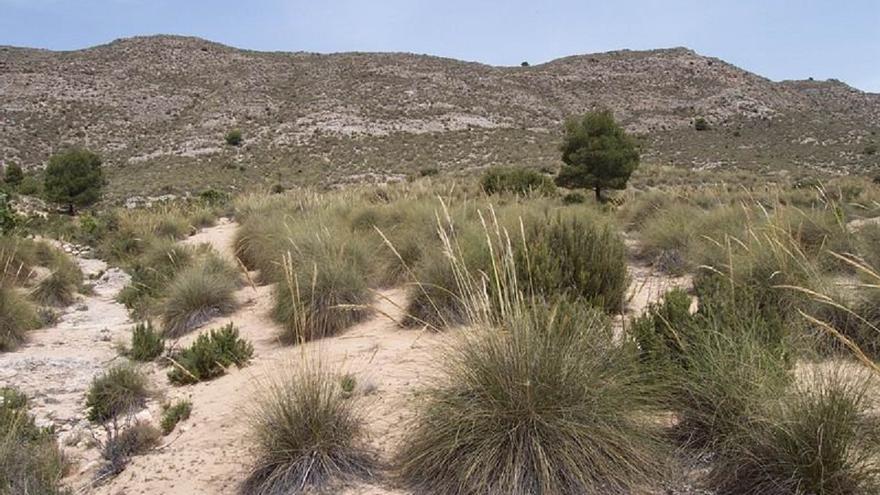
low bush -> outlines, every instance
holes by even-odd
[[[263,495],[312,493],[355,478],[367,478],[372,474],[373,460],[365,447],[363,421],[356,408],[356,403],[345,398],[339,387],[335,374],[322,370],[319,365],[310,364],[272,381],[262,392],[251,420],[257,451],[256,465],[240,488],[240,493],[250,495]]]
[[[165,342],[161,333],[154,329],[152,322],[147,321],[139,323],[132,328],[131,346],[126,355],[131,359],[137,361],[152,361],[158,357],[164,352],[165,346]]]
[[[581,204],[586,202],[586,199],[584,195],[580,193],[569,193],[562,197],[562,202],[565,204]]]
[[[611,226],[579,217],[566,218],[558,216],[544,222],[533,223],[525,232],[525,238],[518,253],[516,264],[520,271],[518,278],[521,283],[527,283],[530,289],[547,298],[564,295],[583,299],[593,305],[612,312],[621,310],[629,283],[625,245],[617,233]]]
[[[162,302],[161,313],[164,335],[168,337],[177,337],[188,332],[216,316],[226,314],[234,309],[236,304],[234,294],[240,281],[236,270],[216,255],[208,255],[192,266],[179,273],[167,287],[165,297]]]
[[[243,141],[243,136],[241,130],[237,129],[232,129],[226,133],[225,138],[224,137],[226,143],[231,146],[240,146]]]
[[[128,364],[114,366],[93,380],[87,392],[86,399],[87,416],[89,420],[98,423],[116,422],[118,418],[133,414],[139,409],[143,407],[149,394],[147,377],[141,372]]]
[[[487,194],[510,193],[521,195],[533,194],[540,195],[551,195],[557,190],[552,178],[537,171],[525,168],[504,168],[494,167],[485,172],[481,180],[481,187]]]
[[[37,313],[29,302],[17,294],[14,288],[0,286],[0,351],[4,352],[13,350],[25,340],[27,332],[38,327]]]
[[[108,437],[101,447],[101,456],[107,463],[98,470],[97,479],[103,479],[121,473],[133,456],[145,453],[158,444],[161,434],[154,426],[145,422],[137,421],[122,429],[108,431]]]
[[[402,475],[415,492],[439,494],[523,493],[579,494],[588,493],[629,493],[636,487],[660,478],[666,453],[660,434],[644,416],[652,411],[656,391],[644,381],[631,348],[613,344],[610,329],[601,313],[581,303],[565,302],[549,305],[536,301],[512,309],[497,327],[473,330],[443,359],[443,377],[420,395],[423,401],[395,459]]]
[[[720,450],[709,476],[710,486],[720,495],[760,495],[770,493],[783,495],[824,494],[838,495],[880,493],[880,421],[872,410],[875,403],[864,379],[836,373],[799,386],[795,391],[781,396],[764,410],[758,412],[748,421],[742,423],[730,440]]]
[[[4,388],[0,390],[0,494],[20,494],[60,495],[68,492],[61,487],[60,482],[66,470],[66,463],[51,429],[38,427],[29,412],[27,398],[15,389]]]
[[[172,357],[173,367],[168,374],[169,380],[173,383],[178,385],[189,384],[212,379],[224,374],[230,366],[244,367],[253,356],[253,346],[247,341],[239,336],[239,330],[231,323],[219,329],[213,329],[198,336],[191,346],[180,351]]]
[[[673,289],[665,293],[662,301],[650,304],[642,315],[633,320],[629,331],[638,347],[643,362],[654,364],[661,368],[671,364],[680,364],[684,354],[688,349],[689,338],[688,334],[694,318],[690,312],[691,298],[683,289]]]
[[[190,417],[192,409],[192,402],[188,400],[180,400],[170,404],[166,404],[164,407],[160,424],[163,435],[168,435],[174,430],[178,423],[187,419]]]

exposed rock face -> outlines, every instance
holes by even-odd
[[[81,51],[58,52],[6,47],[0,49],[0,160],[19,162],[28,167],[41,166],[52,151],[71,142],[101,151],[111,166],[114,192],[166,192],[189,173],[191,186],[278,181],[336,183],[356,174],[392,175],[427,166],[461,169],[497,164],[556,165],[560,122],[567,116],[598,107],[611,107],[630,130],[645,135],[646,155],[657,162],[696,166],[715,161],[744,166],[791,164],[835,169],[877,165],[878,158],[859,154],[880,127],[880,95],[860,92],[837,82],[800,81],[776,83],[718,60],[681,48],[647,51],[625,51],[570,57],[535,66],[506,68],[419,55],[353,53],[326,55],[299,53],[265,53],[241,50],[193,38],[160,36],[128,39]],[[226,146],[222,136],[234,126],[244,131],[243,147]],[[711,132],[692,133],[694,118],[703,116],[713,128]]]

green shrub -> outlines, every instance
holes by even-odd
[[[609,312],[621,310],[629,283],[626,258],[626,249],[621,239],[611,226],[576,217],[568,218],[558,216],[546,222],[534,223],[526,229],[524,242],[518,253],[516,264],[520,271],[518,278],[538,294],[551,298],[556,295],[566,295],[583,299]]]
[[[690,296],[682,289],[674,289],[665,293],[662,302],[649,304],[645,312],[633,321],[629,330],[639,349],[641,357],[644,362],[652,362],[661,366],[670,362],[680,363],[688,347],[689,339],[687,333],[693,324],[693,317],[690,312],[691,300]]]
[[[9,185],[14,189],[21,185],[24,179],[24,172],[21,166],[15,163],[9,163],[5,168],[3,182]]]
[[[173,367],[168,373],[169,379],[172,383],[180,385],[189,384],[212,379],[224,374],[227,368],[233,365],[243,367],[249,362],[253,354],[253,346],[247,341],[239,337],[239,330],[231,323],[219,329],[213,329],[198,336],[191,346],[180,351],[172,357]]]
[[[168,435],[174,430],[178,423],[187,419],[190,417],[192,409],[192,402],[188,400],[179,400],[172,404],[168,404],[164,407],[160,424],[163,435]]]
[[[199,193],[199,200],[203,203],[209,206],[218,206],[229,201],[230,197],[227,193],[213,189],[207,189]]]
[[[106,423],[136,412],[136,410],[144,406],[148,393],[148,384],[146,376],[141,372],[132,366],[123,364],[115,366],[93,379],[86,396],[87,417],[91,421],[98,423]]]
[[[127,356],[136,361],[151,361],[157,358],[163,353],[165,346],[165,342],[163,337],[159,332],[154,329],[152,322],[147,321],[139,323],[132,328],[131,349],[127,352]]]
[[[337,483],[370,476],[374,463],[364,445],[363,420],[355,409],[355,402],[345,399],[333,374],[321,370],[319,365],[305,365],[294,372],[276,379],[263,391],[251,420],[257,449],[257,463],[240,489],[240,493],[251,495],[297,494],[325,490]]]
[[[565,204],[580,204],[585,203],[586,199],[584,195],[580,193],[575,192],[569,193],[562,197],[562,202]]]
[[[721,450],[709,476],[710,484],[719,495],[757,495],[769,493],[784,495],[817,494],[834,495],[880,493],[880,422],[872,408],[871,392],[864,380],[839,373],[821,378],[815,383],[801,386],[795,391],[781,397],[741,426]]]
[[[474,329],[445,357],[442,367],[444,373],[437,383],[419,395],[424,399],[395,459],[402,475],[414,492],[438,494],[527,493],[580,494],[587,493],[627,493],[660,476],[666,452],[658,431],[644,416],[651,413],[655,390],[644,383],[633,352],[626,346],[614,345],[607,320],[597,311],[580,303],[565,302],[550,306],[537,300],[507,314],[499,328]]]
[[[29,174],[25,176],[16,190],[19,194],[27,196],[34,196],[41,197],[44,193],[44,185],[33,175]]]
[[[233,267],[215,255],[209,255],[177,275],[167,287],[161,310],[164,335],[168,337],[176,337],[186,333],[216,316],[226,314],[233,310],[236,304],[234,294],[239,282],[238,275]]]
[[[233,146],[240,146],[243,141],[243,136],[241,130],[237,129],[232,129],[226,133],[225,137],[225,141],[228,145]]]
[[[8,203],[6,194],[4,194],[0,189],[0,235],[4,235],[11,234],[21,222],[19,217]]]
[[[35,310],[31,304],[17,294],[13,288],[0,285],[0,351],[12,351],[25,341],[27,331],[37,328],[37,316]]]
[[[60,482],[65,472],[66,464],[58,446],[52,430],[38,427],[29,413],[27,397],[14,389],[3,387],[0,391],[0,494],[22,494],[59,495],[67,492],[61,488]]]
[[[531,194],[548,195],[555,193],[556,187],[551,178],[531,169],[521,168],[502,168],[494,167],[485,172],[481,180],[481,186],[487,194],[510,193],[521,195]]]
[[[699,117],[694,120],[694,126],[695,130],[700,131],[705,131],[710,129],[709,123],[706,119],[702,117]]]

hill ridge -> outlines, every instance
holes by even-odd
[[[114,175],[137,182],[115,189],[125,195],[134,189],[167,190],[182,186],[172,178],[192,172],[206,176],[190,186],[240,187],[269,182],[338,184],[372,178],[392,181],[421,167],[466,170],[495,164],[556,167],[560,124],[566,117],[599,107],[611,108],[629,130],[641,136],[646,160],[701,169],[708,165],[776,169],[789,166],[836,172],[877,168],[876,158],[859,153],[880,129],[880,97],[833,81],[774,81],[684,47],[617,51],[569,56],[526,67],[495,66],[419,54],[353,52],[324,54],[243,50],[195,37],[160,35],[121,39],[86,49],[62,52],[4,47],[0,52],[0,160],[39,168],[53,151],[72,145],[90,146],[103,154]],[[234,126],[243,129],[246,144],[239,149],[223,145],[223,134]],[[696,133],[692,124],[697,117],[708,119],[713,131]]]

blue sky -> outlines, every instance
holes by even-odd
[[[432,54],[499,65],[514,65],[526,60],[534,64],[569,55],[625,48],[636,49],[687,46],[703,54],[715,56],[772,79],[837,78],[864,90],[880,92],[880,0],[739,0],[603,0],[490,1],[468,0],[253,0],[0,0],[0,44],[58,49],[75,49],[108,42],[119,37],[160,33],[198,36],[239,47],[262,50],[332,52],[345,51],[401,51]]]

